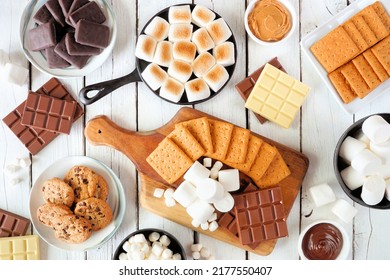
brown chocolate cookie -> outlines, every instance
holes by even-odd
[[[95,198],[88,198],[88,199],[80,201],[76,204],[75,211],[74,209],[75,214],[86,219],[91,222],[92,226],[92,230],[96,231],[101,229],[108,225],[112,219],[112,211],[108,203],[103,200]]]
[[[66,215],[59,218],[53,223],[53,227],[55,231],[55,236],[59,239],[69,243],[81,243],[87,240],[92,234],[92,230],[90,222],[83,218],[76,215]]]
[[[65,215],[73,214],[69,207],[66,206],[61,204],[46,203],[38,208],[37,211],[37,217],[40,222],[47,226],[52,227],[55,220]]]
[[[83,166],[74,166],[69,170],[64,179],[67,184],[73,188],[75,197],[74,201],[77,203],[82,200],[92,197],[95,195],[98,183],[98,178],[93,170]]]
[[[54,178],[47,180],[43,185],[42,189],[43,197],[46,202],[57,204],[61,204],[65,205],[69,207],[73,205],[74,199],[74,192],[72,187],[71,187],[66,183],[62,180],[58,178]]]

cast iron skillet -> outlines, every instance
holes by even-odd
[[[144,81],[152,92],[161,98],[171,103],[181,105],[192,105],[206,101],[217,95],[226,86],[233,74],[235,68],[237,57],[237,45],[233,34],[228,40],[234,44],[235,54],[235,63],[229,67],[225,67],[229,75],[229,79],[219,91],[215,92],[210,89],[210,96],[207,98],[193,102],[189,102],[187,99],[186,94],[183,95],[180,101],[176,103],[161,97],[159,94],[159,89],[154,92],[143,79],[141,75],[142,71],[151,63],[146,61],[136,58],[136,68],[128,75],[115,79],[87,86],[81,89],[79,96],[82,103],[86,105],[92,104],[122,86],[134,82]],[[167,20],[168,22],[168,17],[169,7],[159,12],[150,19],[140,33],[143,34],[145,29],[153,19],[154,17],[158,16]],[[195,8],[196,4],[180,4],[175,6],[190,5],[191,12]],[[197,30],[199,27],[193,24],[193,31]],[[189,80],[191,80],[197,77],[193,73]],[[216,15],[216,19],[221,18],[221,16],[214,12]],[[167,71],[166,66],[161,68]],[[98,91],[94,94],[91,94],[92,91]],[[212,54],[212,49],[208,51]]]

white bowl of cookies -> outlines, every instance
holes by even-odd
[[[119,227],[123,219],[125,211],[125,198],[122,184],[113,171],[105,164],[95,159],[84,156],[71,156],[60,160],[51,165],[39,176],[30,192],[30,217],[36,231],[44,241],[53,246],[64,250],[75,251],[84,251],[99,247],[111,238]]]

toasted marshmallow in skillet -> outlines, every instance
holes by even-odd
[[[203,78],[212,90],[215,92],[219,91],[222,87],[228,80],[229,79],[229,75],[226,69],[222,66],[218,64],[214,65],[211,69]]]
[[[187,98],[189,102],[193,102],[208,98],[210,95],[210,88],[202,78],[197,78],[190,81],[185,84],[185,87]]]
[[[162,18],[157,16],[158,17],[154,17],[152,21],[148,24],[144,31],[145,33],[146,34],[154,38],[158,41],[160,41],[164,40],[168,37],[170,26],[170,25],[166,20]]]
[[[154,56],[153,62],[161,66],[167,67],[170,65],[173,60],[173,53],[172,48],[173,50],[173,45],[171,42],[165,41],[162,41],[158,42]]]
[[[184,84],[184,83],[188,81],[192,74],[192,65],[187,62],[179,60],[174,60],[170,65],[168,69],[168,74],[172,77]]]
[[[181,23],[179,24],[172,24],[169,29],[169,41],[173,42],[182,41],[190,41],[192,36],[193,26],[192,24],[185,24]]]
[[[196,5],[192,12],[192,22],[196,25],[200,27],[205,27],[206,25],[214,20],[216,16],[214,12],[213,12],[209,9],[201,5]]]
[[[192,34],[192,42],[194,42],[195,43],[197,47],[198,53],[202,53],[211,49],[214,48],[215,45],[213,40],[206,29],[205,28],[201,28],[197,30]]]
[[[216,61],[216,63],[220,64],[225,67],[232,65],[235,63],[235,55],[234,44],[231,42],[225,42],[213,48],[213,55]]]
[[[171,77],[168,77],[162,85],[160,89],[160,96],[166,99],[176,103],[179,102],[183,94],[184,90],[184,85],[178,81]]]
[[[185,41],[178,41],[180,42],[175,42],[173,45],[173,55],[174,59],[181,60],[183,60],[187,62],[192,63],[195,57],[196,53],[196,46],[194,43]]]
[[[190,6],[188,5],[185,5],[181,6],[173,6],[169,8],[168,19],[170,24],[183,23],[191,23],[191,13]]]
[[[209,33],[215,44],[216,45],[220,44],[226,41],[232,34],[230,29],[226,23],[222,18],[220,18],[216,20],[207,24],[206,28]]]
[[[154,56],[157,43],[157,42],[153,37],[146,35],[143,34],[139,36],[136,47],[135,54],[138,58],[152,63]]]
[[[192,64],[194,74],[198,77],[203,77],[215,64],[215,58],[208,52],[204,52],[196,57]]]
[[[150,63],[144,70],[141,74],[143,79],[151,89],[155,91],[156,90],[161,87],[161,86],[168,77],[168,75],[161,67],[154,63]]]

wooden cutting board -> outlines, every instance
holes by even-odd
[[[277,240],[272,240],[263,242],[254,250],[247,246],[241,244],[238,238],[223,228],[219,228],[213,232],[203,230],[199,228],[194,228],[191,224],[191,218],[186,212],[185,208],[178,204],[173,207],[166,207],[164,199],[156,198],[153,195],[155,188],[167,188],[169,186],[152,168],[146,161],[147,157],[168,134],[173,130],[176,123],[200,117],[216,118],[200,111],[186,107],[179,110],[175,116],[165,125],[155,130],[147,132],[136,132],[125,129],[117,125],[105,116],[98,116],[88,122],[85,131],[86,138],[94,145],[104,145],[109,146],[125,154],[134,164],[140,173],[142,183],[140,200],[142,207],[158,215],[199,232],[251,252],[261,255],[269,255],[273,250]],[[252,132],[252,134],[275,146],[278,149],[291,170],[292,174],[279,183],[282,189],[286,215],[288,215],[299,192],[304,177],[308,168],[309,160],[305,155],[285,146]],[[176,187],[180,184],[181,180],[179,180],[172,186]]]

